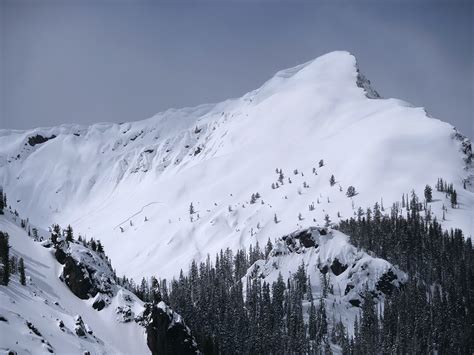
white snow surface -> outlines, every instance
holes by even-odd
[[[396,99],[379,99],[367,82],[360,85],[356,60],[351,54],[342,51],[327,54],[305,64],[279,72],[261,87],[239,98],[193,108],[171,109],[146,120],[122,124],[102,123],[89,126],[68,125],[24,131],[0,130],[0,180],[10,199],[9,204],[34,223],[45,228],[54,223],[71,224],[77,233],[101,240],[118,273],[139,279],[143,276],[171,277],[177,275],[180,268],[186,269],[193,258],[199,261],[223,248],[238,248],[276,238],[302,228],[322,223],[326,213],[335,223],[339,211],[342,219],[350,217],[358,206],[367,207],[382,199],[386,208],[413,189],[422,197],[425,184],[434,185],[439,177],[453,183],[458,192],[459,208],[447,210],[445,228],[461,227],[468,238],[473,234],[474,193],[462,187],[462,181],[472,174],[452,125],[427,116],[425,110]],[[443,203],[449,207],[449,199],[434,191],[433,212],[441,219]],[[270,186],[277,181],[276,168],[284,170],[284,184],[275,190]],[[32,146],[28,142],[29,138],[36,135],[54,139]],[[359,193],[351,199],[344,194],[349,185],[353,185]],[[254,204],[249,204],[251,193],[260,192],[261,198]],[[337,178],[335,187],[328,184],[331,173]],[[189,207],[192,201],[196,213],[190,216]],[[307,206],[313,202],[316,210],[310,212]],[[319,159],[324,159],[325,166],[318,167]],[[279,223],[274,222],[275,213]]]
[[[145,329],[134,321],[123,323],[117,321],[116,307],[130,305],[136,315],[143,311],[143,304],[135,295],[121,288],[111,300],[111,304],[99,312],[92,308],[93,299],[83,300],[77,298],[59,278],[63,266],[56,261],[52,248],[48,249],[28,236],[26,232],[17,225],[11,216],[0,216],[0,230],[9,233],[11,249],[10,254],[24,259],[27,284],[23,287],[19,281],[18,274],[13,274],[8,287],[0,285],[0,315],[7,321],[0,321],[0,351],[13,350],[20,354],[50,354],[48,348],[58,354],[81,354],[87,350],[92,354],[144,354],[149,353],[146,343]],[[77,336],[75,332],[77,316],[82,318],[86,335],[82,337]],[[41,335],[36,334],[27,326],[27,322],[31,323]],[[63,328],[59,325],[62,320]],[[90,329],[92,334],[86,333]]]

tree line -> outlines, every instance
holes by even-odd
[[[328,351],[331,343],[338,344],[349,350],[349,338],[343,324],[338,322],[330,329],[326,311],[325,298],[331,290],[330,284],[326,279],[327,275],[322,275],[324,288],[322,298],[315,300],[311,291],[311,283],[304,265],[300,265],[294,276],[285,280],[280,273],[276,282],[269,283],[258,278],[247,278],[242,281],[250,266],[256,261],[267,258],[272,242],[268,242],[264,250],[260,250],[259,246],[238,250],[235,254],[229,248],[217,254],[213,262],[209,256],[204,263],[192,262],[187,273],[181,272],[179,277],[169,282],[152,277],[149,283],[144,278],[140,284],[135,286],[135,293],[145,301],[155,301],[163,300],[179,313],[185,320],[205,354],[250,353],[317,353],[322,349]]]
[[[474,255],[471,238],[465,238],[459,229],[445,231],[437,219],[432,217],[426,205],[420,202],[416,194],[412,192],[411,197],[403,210],[398,203],[393,205],[390,214],[382,214],[378,204],[364,212],[359,211],[357,217],[342,221],[338,227],[341,231],[350,236],[351,243],[358,247],[368,250],[398,266],[409,275],[409,281],[400,289],[387,297],[383,310],[376,310],[374,306],[363,306],[363,313],[354,336],[354,353],[361,354],[382,352],[393,353],[451,353],[468,354],[474,351],[473,305],[474,287]],[[454,192],[449,186],[445,190]],[[363,321],[365,317],[370,318],[368,322]],[[369,296],[365,303],[370,303]]]
[[[166,301],[186,319],[205,353],[329,353],[331,344],[338,345],[343,354],[415,353],[472,353],[474,349],[473,333],[474,257],[471,239],[465,238],[459,229],[445,231],[437,219],[432,217],[428,203],[431,199],[431,189],[426,188],[423,203],[414,192],[401,203],[395,203],[387,214],[377,202],[372,209],[357,210],[356,217],[341,222],[335,227],[350,236],[351,243],[398,266],[409,275],[408,281],[400,288],[387,295],[382,303],[377,303],[373,293],[368,290],[362,295],[363,300],[351,334],[342,322],[327,319],[324,293],[331,292],[328,287],[319,300],[314,301],[303,265],[292,278],[284,281],[281,276],[271,285],[258,278],[247,279],[243,286],[242,278],[254,261],[267,258],[269,245],[262,252],[257,248],[252,248],[250,253],[240,249],[234,256],[231,250],[221,251],[212,263],[209,257],[200,265],[193,261],[186,275],[182,271],[178,279],[173,279],[170,284],[154,279],[154,287],[143,280],[140,287],[136,287],[139,295],[146,300],[152,300],[151,294]]]

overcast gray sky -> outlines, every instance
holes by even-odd
[[[167,108],[189,106],[236,97],[258,87],[278,70],[305,62],[329,51],[344,49],[356,55],[361,69],[384,97],[397,97],[426,108],[431,115],[452,123],[472,138],[474,134],[473,121],[473,1],[312,1],[210,1],[170,2],[130,0],[65,1],[39,0],[0,0],[1,42],[0,66],[1,98],[0,128],[28,128],[66,123],[120,122],[147,118]]]

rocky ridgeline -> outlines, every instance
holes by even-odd
[[[284,276],[294,273],[299,265],[303,264],[313,283],[317,284],[323,274],[327,276],[331,283],[335,296],[343,302],[347,302],[351,305],[357,307],[362,303],[363,295],[367,289],[377,298],[390,294],[407,280],[407,275],[386,260],[374,257],[350,244],[347,236],[338,231],[329,228],[311,227],[284,236],[278,239],[266,260],[258,260],[249,270],[245,277],[259,277],[270,282],[280,273]]]

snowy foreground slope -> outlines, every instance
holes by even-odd
[[[33,240],[26,231],[18,226],[14,215],[7,211],[7,216],[0,216],[0,231],[8,233],[11,247],[10,254],[18,259],[23,257],[26,271],[26,285],[21,285],[18,274],[13,274],[8,286],[0,286],[0,351],[7,353],[24,354],[134,354],[161,353],[149,344],[156,340],[164,347],[172,341],[170,333],[164,332],[153,322],[167,324],[167,330],[174,329],[174,337],[181,332],[191,340],[189,333],[180,316],[162,302],[158,303],[155,310],[151,312],[151,304],[145,304],[132,293],[113,282],[113,273],[105,258],[78,243],[60,242],[61,248],[54,248],[50,239],[46,239],[42,242]],[[89,287],[88,291],[94,290],[95,295],[85,294],[80,298],[74,295],[81,285],[84,290],[84,280],[98,285]],[[64,266],[57,261],[59,255],[68,256]],[[84,278],[77,273],[86,272],[86,267],[90,276]],[[75,272],[67,271],[73,262],[76,268]],[[58,249],[64,252],[58,255]],[[187,351],[181,353],[196,353]]]
[[[102,241],[118,272],[136,278],[153,275],[164,277],[176,276],[180,268],[186,269],[192,259],[200,260],[225,247],[237,248],[267,241],[306,227],[324,223],[326,213],[333,222],[350,217],[359,206],[368,207],[382,200],[386,208],[413,189],[422,197],[425,184],[435,185],[439,177],[453,184],[458,192],[459,208],[451,209],[444,195],[435,193],[432,210],[441,220],[443,204],[448,208],[443,226],[461,228],[468,237],[474,234],[473,217],[474,195],[471,191],[470,143],[448,124],[428,116],[424,110],[395,99],[382,99],[358,70],[355,58],[347,52],[333,52],[299,66],[279,72],[261,87],[239,98],[212,105],[169,110],[144,121],[119,124],[102,123],[87,127],[71,125],[22,131],[0,130],[0,181],[10,198],[9,204],[36,224],[45,228],[53,223],[72,224],[76,232]],[[351,184],[359,194],[349,199],[344,193]],[[275,168],[282,169],[283,183],[279,182]],[[251,204],[251,195],[258,192],[261,197]],[[331,186],[328,179],[335,175],[336,184]],[[190,203],[195,211],[190,214]],[[314,210],[307,208],[314,203]]]
[[[0,215],[0,229],[10,235],[11,253],[24,258],[26,271],[28,278],[26,286],[21,286],[18,279],[15,275],[8,287],[0,286],[0,314],[7,320],[0,322],[1,348],[14,350],[18,353],[81,353],[85,351],[92,353],[132,353],[136,351],[143,354],[148,352],[144,328],[132,322],[126,324],[117,322],[114,307],[108,307],[100,312],[93,309],[91,303],[75,297],[65,284],[59,278],[62,267],[55,259],[51,250],[43,247],[39,242],[34,242],[19,226]],[[85,325],[93,333],[80,337],[75,334],[76,318],[79,314]],[[33,332],[26,323],[31,324],[38,333]],[[117,297],[112,302],[120,302]]]

